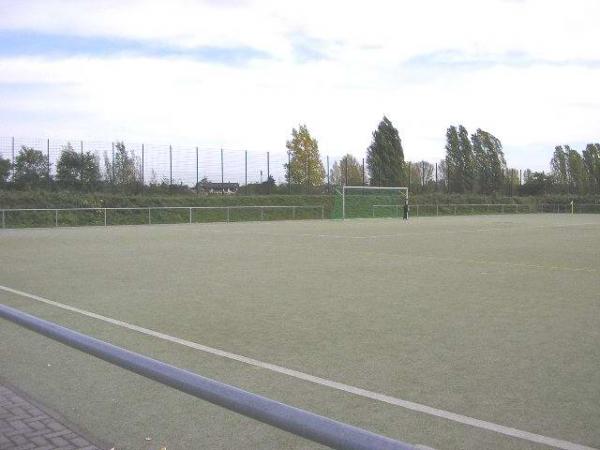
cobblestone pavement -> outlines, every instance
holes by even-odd
[[[72,426],[67,424],[55,414],[27,399],[25,395],[12,388],[0,384],[0,450],[27,450],[31,449],[44,450],[101,450]]]

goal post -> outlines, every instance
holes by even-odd
[[[404,203],[408,201],[408,187],[386,187],[364,186],[340,186],[336,191],[336,196],[334,210],[334,218],[339,218],[343,219],[352,218],[395,217],[401,217]]]

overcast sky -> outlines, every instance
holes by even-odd
[[[361,158],[381,117],[386,114],[400,132],[407,159],[437,161],[443,157],[446,127],[462,122],[472,133],[480,127],[501,138],[510,167],[546,169],[555,144],[570,144],[580,150],[585,143],[600,140],[600,49],[599,40],[600,0],[540,0],[286,1],[238,0],[172,1],[0,0],[0,136],[9,136],[132,141],[283,152],[292,128],[304,122],[319,142],[321,154],[338,155],[349,152]]]

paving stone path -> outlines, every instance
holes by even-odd
[[[52,450],[100,450],[100,448],[85,437],[71,425],[67,425],[59,416],[27,399],[25,395],[7,386],[0,384],[0,450]]]

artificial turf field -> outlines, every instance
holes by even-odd
[[[241,388],[395,438],[440,449],[519,449],[550,448],[534,436],[569,449],[600,448],[600,215],[562,215],[546,214],[419,218],[404,222],[396,219],[96,227],[0,231],[0,302],[103,340]],[[316,448],[314,444],[132,374],[0,319],[0,377],[57,411],[86,431],[119,449],[264,448]],[[87,311],[261,362],[277,365],[282,371],[214,354],[88,316]],[[11,291],[7,288],[60,303],[55,306]],[[437,409],[439,415],[416,411],[421,405]],[[512,437],[503,433],[504,426],[516,429]],[[312,381],[300,378],[305,375],[320,377]],[[63,305],[79,308],[78,312],[64,309]]]

